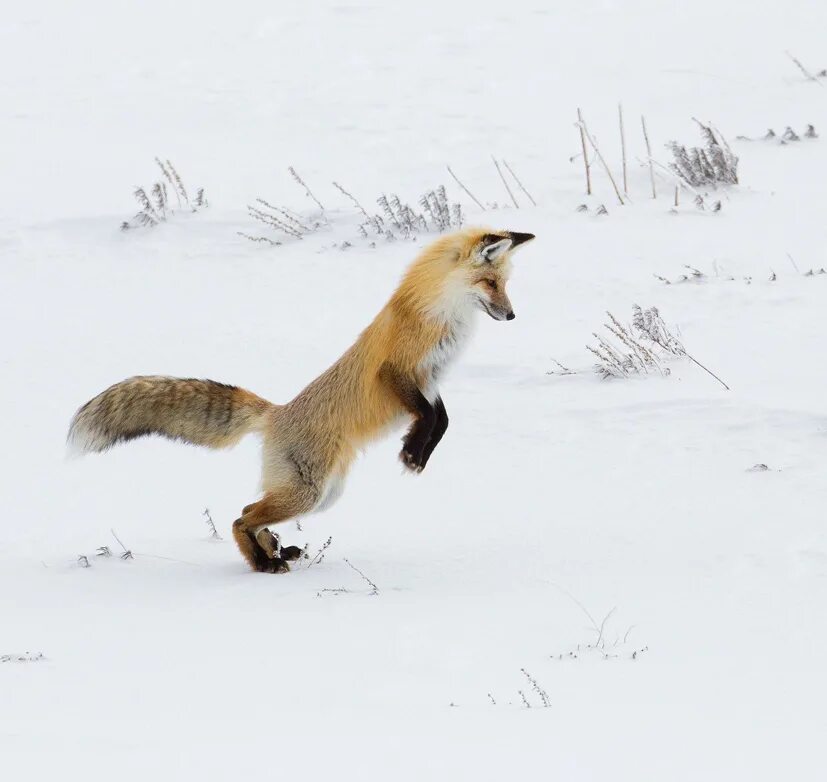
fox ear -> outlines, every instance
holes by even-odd
[[[485,245],[479,252],[483,262],[493,262],[499,258],[511,249],[513,242],[511,238],[503,238],[490,244]]]
[[[513,242],[513,246],[515,247],[526,242],[532,241],[535,237],[535,235],[530,233],[509,232],[509,236]]]

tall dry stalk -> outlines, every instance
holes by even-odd
[[[581,119],[579,124],[585,136],[605,171],[613,187],[621,205],[626,205],[615,180],[606,162],[589,131],[585,121]]]
[[[532,205],[537,206],[536,202],[509,165],[506,160],[502,160],[504,165],[511,175],[517,184],[523,192],[529,199],[531,201]]]
[[[622,161],[622,166],[623,186],[624,194],[628,195],[627,166],[626,146],[624,128],[622,104],[618,103],[620,137],[621,141]]]
[[[800,61],[788,51],[784,52],[800,70],[807,79],[816,83],[823,88],[825,86],[818,79],[818,78],[811,73],[808,69],[806,69]]]
[[[586,189],[587,195],[591,195],[592,193],[590,171],[590,166],[587,151],[586,141],[581,110],[577,108],[578,124],[577,122],[580,134],[583,158],[584,162],[586,183]]]
[[[475,202],[480,209],[484,211],[484,208],[480,201],[476,198],[464,184],[455,174],[452,170],[450,166],[447,166],[447,170],[452,177],[457,183],[464,192]]]
[[[652,195],[653,199],[656,199],[656,186],[653,166],[650,143],[645,122],[644,116],[641,116],[641,123],[646,146],[652,190]]]
[[[288,166],[288,170],[294,180],[305,190],[306,196],[313,200],[324,214],[325,209],[319,200],[292,166]]]
[[[510,188],[506,179],[503,174],[499,164],[495,157],[492,154],[492,160],[509,196],[514,204],[515,208],[519,209],[519,205],[515,198],[513,193]]]

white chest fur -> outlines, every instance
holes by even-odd
[[[474,314],[473,303],[469,301],[468,305],[456,307],[446,318],[446,331],[442,337],[421,362],[420,367],[427,379],[427,385],[422,391],[431,403],[438,395],[437,384],[439,379],[447,368],[457,357],[467,343],[473,329]]]

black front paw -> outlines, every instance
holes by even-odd
[[[416,449],[412,448],[410,444],[405,443],[400,454],[400,459],[405,467],[412,472],[419,473],[424,469],[423,452],[421,448]]]

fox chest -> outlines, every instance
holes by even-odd
[[[438,394],[437,385],[439,380],[447,368],[451,365],[467,343],[471,331],[470,324],[459,320],[448,327],[429,351],[420,364],[419,368],[424,380],[423,393],[430,402],[434,401]]]

